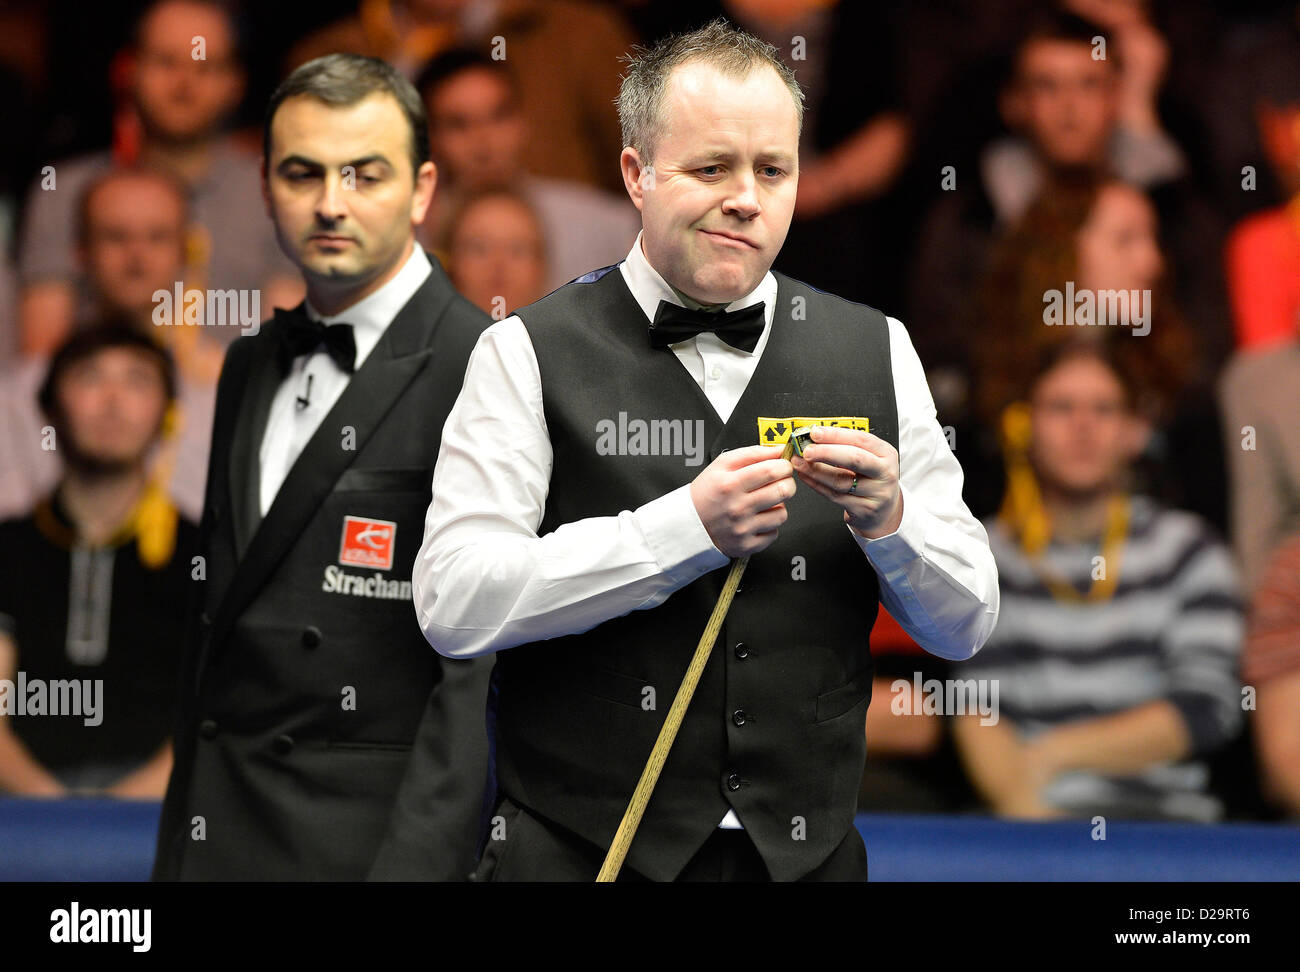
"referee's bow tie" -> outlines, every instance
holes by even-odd
[[[287,373],[294,359],[299,355],[311,353],[322,345],[341,370],[349,374],[354,373],[356,352],[353,325],[345,323],[329,325],[311,319],[302,308],[291,310],[276,308],[274,314],[279,334],[279,362],[282,372]]]
[[[759,302],[734,311],[692,310],[661,299],[649,331],[651,345],[657,349],[666,348],[671,344],[686,340],[703,332],[711,332],[735,348],[753,353],[765,327],[764,302]]]

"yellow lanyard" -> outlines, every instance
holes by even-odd
[[[135,539],[139,558],[144,566],[152,570],[158,570],[170,563],[176,547],[179,513],[166,492],[156,481],[150,481],[121,524],[107,540],[95,549],[114,549]],[[51,498],[47,498],[37,505],[34,513],[38,528],[51,540],[68,550],[80,543],[74,527],[69,527],[59,520],[53,511]]]
[[[1119,495],[1112,498],[1108,505],[1107,520],[1101,550],[1101,574],[1094,577],[1086,594],[1081,592],[1072,584],[1049,569],[1042,561],[1041,553],[1029,554],[1029,562],[1056,600],[1074,603],[1095,603],[1107,600],[1114,594],[1118,582],[1121,551],[1128,530],[1130,506],[1127,496]]]

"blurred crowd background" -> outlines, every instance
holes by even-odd
[[[965,500],[987,526],[1002,581],[1002,616],[991,642],[969,663],[927,656],[884,614],[871,639],[877,666],[861,810],[1214,821],[1300,817],[1300,4],[1275,0],[690,0],[306,0],[0,3],[0,140],[0,581],[0,678],[104,678],[103,724],[0,715],[0,793],[160,797],[167,777],[171,698],[202,501],[213,402],[223,351],[241,329],[161,310],[156,291],[257,294],[262,318],[302,300],[302,286],[264,214],[258,165],[263,109],[280,78],[315,55],[344,50],[385,58],[416,83],[428,110],[439,187],[421,239],[468,298],[498,319],[586,271],[624,258],[640,226],[619,178],[618,59],[631,45],[724,16],[778,47],[807,93],[796,216],[775,269],[903,320],[924,364],[940,422],[966,474]],[[948,686],[967,678],[995,688],[999,720],[954,711]]]

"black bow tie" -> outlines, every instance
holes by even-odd
[[[282,373],[287,373],[295,357],[313,352],[322,345],[341,370],[350,374],[355,370],[355,360],[356,352],[353,325],[345,323],[329,325],[311,319],[301,307],[293,310],[275,309],[274,315],[278,328],[280,342],[279,351],[279,361]]]
[[[749,352],[753,352],[765,327],[764,304],[759,302],[734,311],[718,311],[692,310],[661,299],[649,331],[650,342],[654,348],[661,349],[704,332],[712,332],[735,348]]]

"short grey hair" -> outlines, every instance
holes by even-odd
[[[634,45],[622,59],[627,65],[617,100],[623,143],[637,150],[643,164],[651,163],[654,147],[662,130],[661,115],[665,91],[673,69],[688,62],[704,62],[731,78],[744,78],[754,69],[767,65],[776,71],[791,93],[800,131],[804,113],[804,94],[792,69],[782,60],[775,46],[733,26],[724,18],[717,18],[704,26],[691,32],[667,36],[650,46]]]

